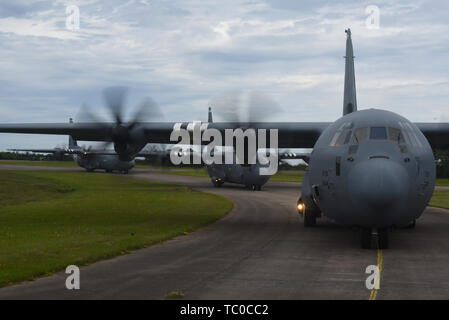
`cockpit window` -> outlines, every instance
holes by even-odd
[[[387,140],[394,141],[400,145],[422,146],[420,139],[410,124],[400,122],[399,124],[401,128],[387,127],[363,127],[354,129],[346,127],[346,128],[341,127],[334,135],[330,143],[330,146],[340,146],[348,144],[352,145],[356,145],[368,140]]]
[[[388,131],[389,139],[390,140],[397,142],[399,144],[405,143],[404,136],[401,131],[400,129],[396,128],[388,127]]]
[[[400,125],[402,129],[402,133],[404,136],[405,142],[413,146],[422,147],[422,144],[419,138],[416,134],[415,131],[409,123],[405,122],[399,122],[399,126]]]
[[[358,144],[364,141],[368,140],[368,127],[363,127],[361,128],[357,128],[354,132],[351,143],[354,144]]]
[[[347,144],[349,142],[352,135],[352,130],[348,130],[346,133],[344,143],[342,144]]]
[[[367,140],[387,140],[394,141],[401,146],[409,145],[421,147],[422,145],[419,136],[410,124],[405,122],[399,122],[400,128],[388,127],[362,127],[354,129],[351,127],[341,128],[336,132],[331,141],[330,146],[340,146],[348,144],[353,145],[357,145]]]
[[[387,138],[387,131],[385,127],[371,127],[370,130],[370,139],[373,140],[386,140]]]

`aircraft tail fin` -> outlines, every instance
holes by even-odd
[[[346,45],[345,66],[345,74],[344,91],[343,114],[344,115],[348,114],[352,112],[357,111],[356,90],[355,80],[354,59],[353,48],[351,36],[351,31],[348,27],[345,31],[347,35]]]
[[[79,146],[77,145],[77,141],[72,138],[72,136],[69,136],[68,145],[69,148],[72,149],[75,147]],[[73,124],[73,120],[71,117],[69,120],[69,123]]]
[[[209,107],[208,112],[208,122],[211,123],[213,122],[212,112],[211,107]]]

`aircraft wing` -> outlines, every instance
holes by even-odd
[[[66,150],[62,149],[8,149],[8,151],[19,152],[24,152],[41,153],[55,153],[64,152],[64,154]]]
[[[309,162],[311,153],[302,153],[292,152],[286,151],[288,152],[279,152],[278,157],[281,160],[300,159],[306,162],[307,163]]]
[[[302,122],[294,123],[280,122],[276,123],[264,122],[255,123],[221,122],[216,122],[212,123],[208,123],[208,128],[214,128],[224,133],[225,129],[249,128],[262,129],[278,129],[278,134],[279,148],[312,148],[322,132],[330,123],[314,122]],[[0,124],[0,132],[9,133],[41,134],[64,135],[71,135],[75,140],[86,141],[111,141],[111,131],[115,125],[114,123],[55,123],[51,124],[37,123],[35,124]],[[173,143],[170,139],[170,135],[175,125],[181,123],[165,122],[149,122],[140,124],[144,131],[146,139],[148,143]],[[184,121],[179,127],[186,129],[189,123]]]
[[[83,155],[89,155],[93,154],[102,155],[114,155],[118,156],[116,152],[112,150],[97,150],[93,149],[89,150],[77,149],[59,149],[55,148],[53,149],[8,149],[8,151],[19,152],[45,153],[60,153],[74,155],[72,154]]]
[[[208,128],[214,128],[224,132],[225,129],[235,129],[240,128],[244,129],[248,128],[263,129],[278,129],[278,148],[313,148],[314,144],[321,134],[331,123],[323,122],[254,122],[248,123],[226,122],[215,122],[208,124]],[[269,139],[269,135],[267,131],[267,140]]]
[[[415,123],[425,136],[429,142],[432,148],[439,149],[449,149],[449,123]]]
[[[216,122],[212,123],[208,123],[208,128],[215,128],[222,132],[226,129],[246,128],[269,129],[278,129],[278,136],[279,148],[312,148],[320,135],[331,123],[327,122],[269,122],[249,123],[227,122]],[[71,135],[75,140],[88,141],[111,141],[110,133],[115,124],[111,123],[55,123],[51,124],[37,123],[35,124],[0,124],[0,132],[9,133],[43,134],[62,135]],[[449,149],[449,123],[415,123],[426,137],[433,148],[445,149]],[[172,122],[152,122],[150,123],[141,123],[146,139],[148,143],[162,143],[169,144],[174,142],[170,140],[170,135],[176,123]],[[180,128],[187,128],[189,122],[182,122]]]
[[[0,124],[0,132],[9,133],[41,134],[64,135],[71,135],[75,140],[90,141],[109,141],[109,133],[115,124],[113,123],[49,123],[37,123],[33,124]]]

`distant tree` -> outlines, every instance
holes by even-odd
[[[436,173],[438,178],[449,178],[449,151],[447,150],[434,150],[434,154],[437,165],[436,168]]]

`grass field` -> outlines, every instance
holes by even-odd
[[[159,169],[163,170],[163,173],[170,174],[187,176],[202,177],[209,177],[205,169],[204,168],[198,169],[190,168],[186,167],[182,168],[170,168],[159,166],[148,165],[142,164],[137,164],[134,168],[147,169]],[[48,166],[61,166],[65,167],[76,166],[76,162],[63,161],[65,162],[57,161],[23,161],[5,160],[1,160],[0,164],[21,165]],[[269,179],[273,181],[294,182],[301,182],[304,175],[304,171],[294,170],[288,170],[284,171],[279,171]],[[449,179],[436,179],[436,186],[449,186]]]
[[[17,165],[38,166],[46,166],[65,167],[75,167],[78,165],[73,161],[39,161],[19,160],[2,160],[1,159],[0,164],[11,165]]]
[[[434,190],[433,196],[429,204],[431,206],[439,207],[447,209],[449,209],[449,190]]]
[[[449,179],[436,179],[436,185],[439,186],[449,186]]]
[[[189,188],[111,175],[70,172],[18,171],[0,171],[0,286],[31,279],[65,269],[66,266],[73,264],[81,266],[99,260],[109,258],[189,232],[215,221],[231,210],[232,202],[220,196],[193,191]]]

